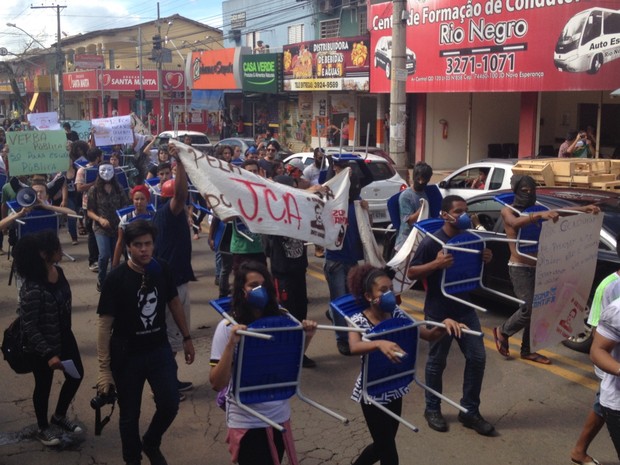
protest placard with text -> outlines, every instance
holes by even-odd
[[[38,130],[56,130],[61,128],[59,123],[58,114],[55,112],[47,112],[43,113],[30,113],[26,116],[30,125]]]
[[[134,140],[131,118],[130,115],[116,117],[93,119],[92,122],[93,132],[95,139],[96,146],[105,146],[121,144],[133,144]]]
[[[69,156],[67,150],[66,133],[62,130],[56,131],[19,131],[6,133],[7,143],[10,147],[9,156],[9,174],[13,176],[37,174],[49,174],[64,171],[69,167]]]

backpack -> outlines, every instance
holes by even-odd
[[[4,336],[1,348],[4,358],[15,372],[19,374],[29,373],[33,371],[32,360],[30,356],[24,352],[24,336],[22,330],[21,317],[17,317],[4,332]]]

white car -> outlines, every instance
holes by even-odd
[[[213,146],[205,133],[194,131],[178,130],[175,135],[175,131],[164,131],[158,135],[153,147],[156,156],[158,147],[163,144],[167,144],[171,139],[183,142],[185,136],[189,135],[191,139],[192,143],[191,142],[192,147],[196,148],[203,152],[211,153],[213,149]]]
[[[456,170],[437,184],[443,197],[450,195],[457,195],[466,200],[483,193],[504,189],[511,189],[510,180],[512,176],[512,167],[517,161],[517,159],[485,159],[465,166]],[[481,173],[486,173],[486,177],[481,177]]]
[[[393,195],[407,188],[407,183],[396,171],[393,165],[381,156],[356,152],[344,152],[340,156],[348,159],[349,165],[359,178],[362,186],[361,197],[368,202],[371,217],[374,223],[386,223],[390,221],[387,209],[387,200]],[[307,166],[313,163],[314,159],[313,152],[302,152],[287,157],[284,161],[285,165],[294,159],[300,159]]]

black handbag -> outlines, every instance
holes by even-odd
[[[4,336],[1,348],[4,358],[15,372],[19,374],[29,373],[33,371],[32,359],[30,355],[24,352],[24,347],[25,341],[21,326],[21,317],[17,317],[4,332]]]

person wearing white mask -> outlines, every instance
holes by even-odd
[[[128,205],[128,199],[122,188],[116,179],[113,166],[109,164],[101,164],[99,168],[98,176],[94,185],[88,190],[87,213],[89,218],[93,220],[93,227],[97,244],[99,250],[97,291],[99,291],[107,273],[108,262],[111,260],[117,239],[117,234],[119,219],[115,211]]]

